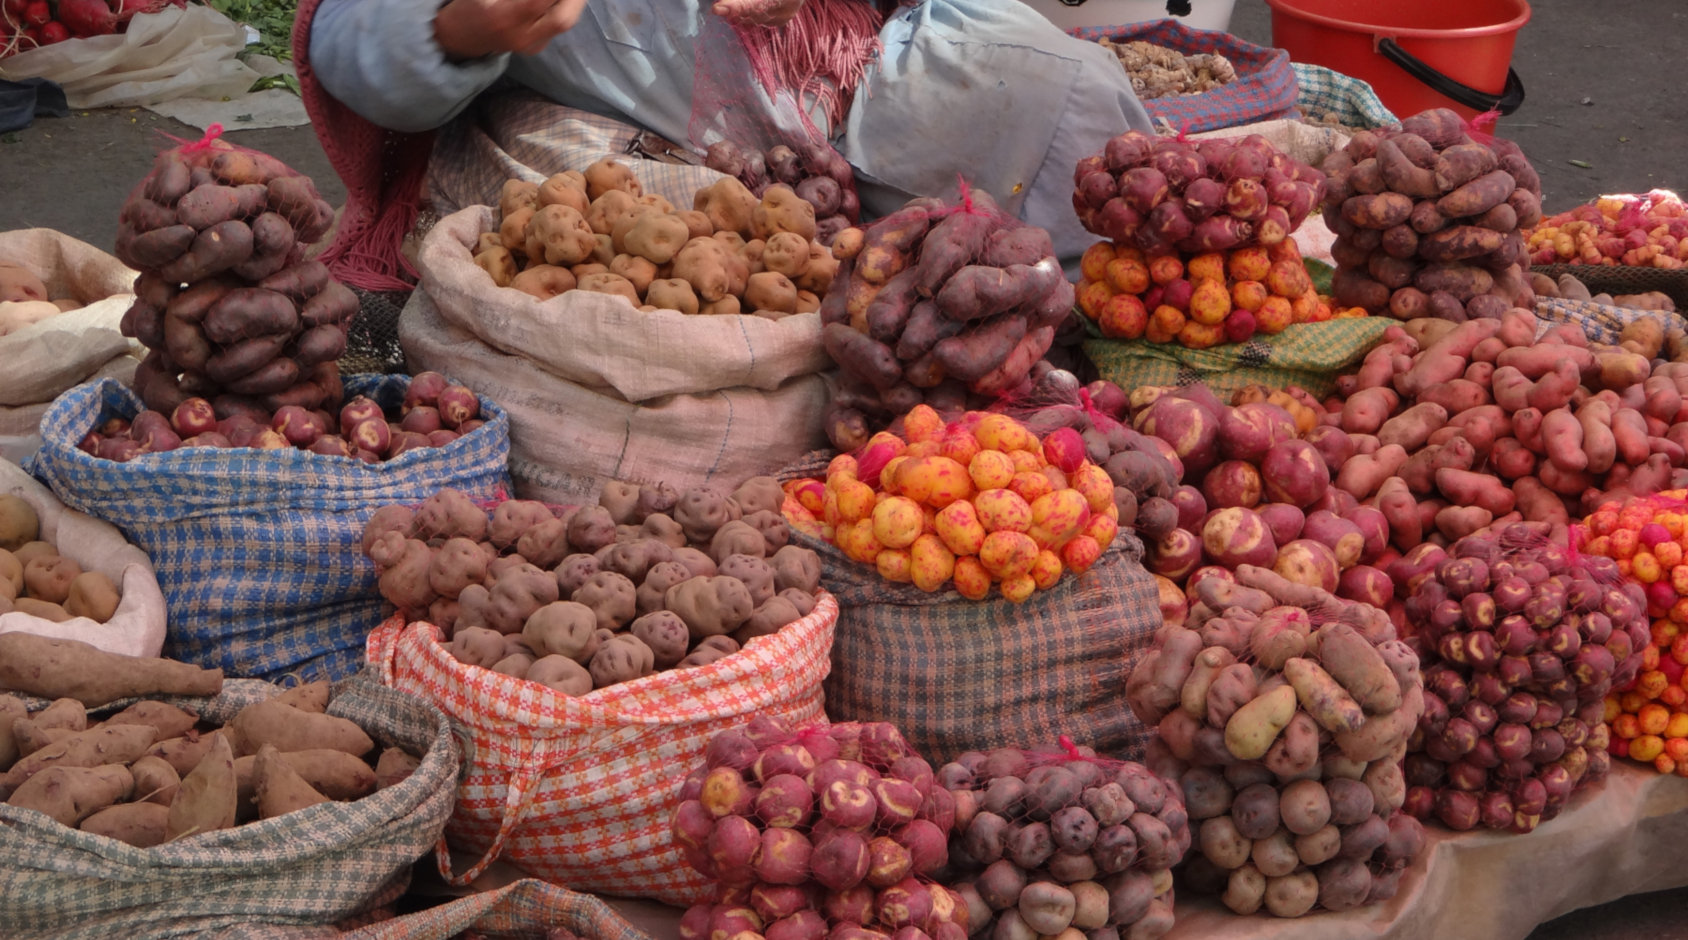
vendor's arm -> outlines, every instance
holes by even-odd
[[[311,67],[327,92],[375,124],[398,131],[421,131],[445,124],[502,75],[511,53],[533,53],[575,24],[587,0],[452,0],[437,8],[433,0],[322,0],[311,25]],[[422,11],[437,9],[432,18]]]

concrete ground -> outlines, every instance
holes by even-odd
[[[1604,192],[1642,192],[1655,187],[1688,190],[1688,111],[1668,80],[1688,34],[1688,4],[1678,0],[1536,0],[1533,20],[1520,32],[1513,60],[1528,92],[1523,109],[1500,123],[1501,133],[1518,141],[1542,174],[1547,211],[1561,211]],[[78,112],[65,119],[42,119],[23,131],[0,137],[0,231],[37,226],[54,228],[108,250],[114,240],[119,207],[131,187],[143,176],[156,149],[171,145],[161,134],[193,139],[199,132],[141,109]],[[1688,940],[1688,889],[1640,896],[1567,915],[1538,929],[1528,940]],[[345,195],[310,128],[229,132],[229,141],[271,153],[313,178],[326,197],[338,204]],[[1231,29],[1243,39],[1271,43],[1271,13],[1263,0],[1237,0]]]

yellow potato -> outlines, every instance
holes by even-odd
[[[829,481],[829,487],[837,492],[837,501],[839,521],[852,524],[869,518],[876,504],[877,495],[871,486],[854,479],[841,479],[833,486]]]
[[[974,504],[966,500],[957,500],[938,512],[935,519],[935,531],[947,548],[957,555],[976,555],[988,533],[978,517]]]
[[[986,571],[994,577],[1005,581],[1009,579],[1028,575],[1040,549],[1031,537],[1022,532],[1002,530],[993,532],[986,538],[978,556]]]
[[[913,544],[922,533],[924,516],[920,505],[907,496],[885,496],[875,507],[871,515],[874,536],[885,547],[895,549],[905,548]]]
[[[973,501],[980,522],[988,532],[1025,532],[1032,526],[1032,511],[1030,505],[1016,493],[1007,489],[991,489],[979,493]]]
[[[1060,489],[1041,497],[1031,504],[1032,524],[1028,532],[1041,547],[1058,549],[1082,532],[1090,520],[1091,511],[1088,503],[1083,495],[1072,489]]]
[[[916,587],[926,592],[935,592],[953,577],[955,565],[955,555],[937,534],[922,534],[915,540],[910,549],[911,563],[911,580]]]
[[[1013,462],[1007,453],[995,450],[982,450],[972,458],[969,464],[969,474],[976,489],[980,491],[1005,488],[1012,479],[1016,470]]]
[[[978,558],[970,555],[958,558],[955,563],[953,577],[956,589],[962,596],[972,600],[981,600],[988,596],[993,580]]]
[[[912,557],[909,549],[899,548],[887,548],[881,550],[874,560],[880,576],[889,581],[896,583],[910,583],[912,579]]]
[[[1029,574],[1038,589],[1047,590],[1053,587],[1064,573],[1065,567],[1060,557],[1053,551],[1045,549],[1039,552]]]
[[[1069,486],[1084,496],[1090,510],[1094,514],[1104,513],[1108,508],[1115,506],[1113,481],[1102,467],[1087,461],[1069,477]]]
[[[1257,760],[1264,757],[1279,734],[1296,714],[1298,701],[1294,688],[1286,684],[1258,696],[1237,709],[1225,725],[1225,740],[1227,748],[1238,760]]]
[[[1014,449],[1013,444],[1019,440],[1018,432],[1025,429],[1012,418],[1001,413],[992,413],[982,417],[974,428],[973,433],[981,446],[988,450],[996,450],[1006,452]]]

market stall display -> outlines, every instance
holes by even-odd
[[[1330,180],[1323,199],[1325,220],[1337,237],[1331,252],[1338,265],[1331,286],[1338,303],[1405,320],[1429,316],[1452,320],[1498,317],[1513,306],[1530,306],[1534,299],[1525,275],[1530,257],[1521,233],[1541,221],[1541,179],[1514,143],[1482,133],[1448,109],[1436,109],[1405,118],[1397,128],[1357,132],[1343,149],[1329,156],[1321,166]]]
[[[1531,262],[1540,266],[1561,263],[1595,266],[1653,267],[1672,271],[1688,264],[1688,208],[1677,194],[1663,190],[1654,190],[1644,195],[1609,195],[1525,227],[1526,246]]]

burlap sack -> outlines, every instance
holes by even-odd
[[[40,521],[40,538],[55,545],[61,554],[77,562],[83,570],[103,573],[122,593],[116,613],[104,624],[82,616],[58,623],[17,611],[0,613],[0,633],[23,632],[84,642],[108,652],[139,657],[157,657],[166,636],[166,605],[152,565],[145,553],[130,543],[115,526],[64,506],[51,492],[16,465],[0,459],[0,494],[15,494],[34,508]]]
[[[44,280],[50,298],[73,298],[86,305],[0,338],[0,457],[21,463],[39,444],[37,428],[48,404],[62,392],[92,378],[114,377],[128,384],[138,363],[138,343],[121,335],[118,324],[133,298],[132,286],[136,273],[110,254],[51,229],[35,228],[0,233],[0,261],[22,265]]]
[[[144,849],[67,827],[40,812],[0,805],[0,936],[10,940],[94,940],[172,938],[219,940],[245,936],[250,925],[328,925],[396,900],[408,884],[414,862],[432,849],[449,815],[461,756],[445,716],[422,700],[360,677],[337,686],[328,711],[361,725],[380,746],[400,746],[423,759],[415,771],[399,783],[353,802],[319,804],[293,813]],[[225,722],[244,706],[280,692],[277,687],[259,681],[229,681],[217,698],[187,703],[211,723]]]
[[[730,486],[783,465],[821,444],[821,417],[829,396],[821,372],[832,364],[820,343],[818,314],[801,314],[774,322],[753,316],[689,317],[674,311],[640,312],[620,298],[574,290],[542,302],[517,290],[496,288],[470,255],[479,235],[493,226],[495,209],[473,206],[442,219],[427,236],[419,258],[422,280],[400,319],[399,335],[412,371],[438,370],[502,404],[511,421],[510,468],[517,496],[567,504],[596,496],[605,481],[667,482],[680,489],[707,484]]]

